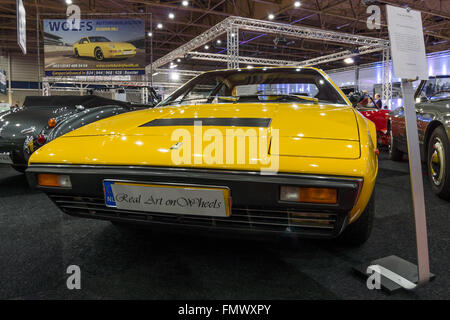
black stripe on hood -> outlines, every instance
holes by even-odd
[[[268,118],[172,118],[170,119],[156,119],[142,125],[139,127],[146,127],[169,126],[195,126],[194,122],[201,122],[201,126],[224,126],[247,127],[269,127],[272,119]]]

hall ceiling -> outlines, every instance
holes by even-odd
[[[413,9],[422,11],[422,15],[427,53],[450,49],[450,0],[391,0],[387,1],[335,0],[303,0],[300,7],[294,6],[294,0],[190,0],[188,6],[183,6],[181,1],[119,0],[73,0],[73,4],[79,5],[82,13],[152,13],[153,37],[153,61],[173,50],[229,16],[239,16],[267,20],[270,13],[274,15],[273,21],[362,35],[388,39],[385,21],[385,11],[382,5],[382,26],[380,30],[368,30],[366,23],[368,15],[365,3],[372,2],[402,6],[408,6]],[[244,56],[252,56],[276,59],[299,61],[352,48],[347,45],[326,43],[320,40],[282,39],[282,35],[269,34],[265,35],[246,31],[240,33],[240,40],[247,43],[240,45],[240,54]],[[44,14],[55,13],[64,18],[67,6],[64,0],[23,0],[27,14],[27,46],[30,54],[37,53],[36,28],[36,13]],[[0,0],[0,50],[19,54],[16,36],[16,0]],[[212,62],[189,60],[180,62],[179,68],[193,70],[223,68],[224,64]],[[363,64],[381,60],[381,52],[361,56],[359,63]],[[225,40],[222,36],[222,45],[211,43],[208,52],[218,53],[226,47]],[[324,69],[338,68],[344,66],[342,60],[319,66]],[[168,13],[174,13],[175,19],[169,19]],[[158,23],[164,24],[162,29],[155,28]],[[275,44],[275,38],[281,39],[282,43]],[[197,51],[206,51],[203,47]]]

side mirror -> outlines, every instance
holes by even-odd
[[[424,103],[428,101],[428,98],[425,96],[420,96],[422,97],[417,97],[415,102],[418,103]]]

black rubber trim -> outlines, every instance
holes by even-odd
[[[94,196],[103,197],[103,180],[128,180],[143,183],[167,183],[209,185],[218,185],[230,188],[232,192],[233,204],[239,206],[263,206],[293,208],[300,210],[309,210],[327,212],[348,213],[353,207],[359,186],[362,180],[361,178],[349,178],[280,173],[272,175],[263,175],[255,172],[174,168],[142,167],[127,168],[118,166],[105,167],[97,166],[87,167],[71,165],[54,166],[50,165],[31,165],[26,172],[29,184],[44,191],[59,194],[82,196]],[[338,204],[294,203],[280,201],[279,196],[281,185],[334,188],[338,189]],[[60,188],[40,187],[37,183],[37,177],[38,173],[49,173],[70,175],[72,183],[72,190],[64,190]]]
[[[269,127],[272,119],[268,118],[174,118],[172,119],[156,119],[142,125],[139,127],[146,127],[169,126],[194,126],[194,122],[201,122],[201,126],[226,126],[249,127]]]

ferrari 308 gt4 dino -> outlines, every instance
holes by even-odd
[[[109,220],[117,225],[140,224],[158,228],[183,229],[230,234],[287,235],[323,238],[339,238],[348,243],[361,244],[369,237],[374,215],[374,187],[378,168],[375,125],[355,111],[348,100],[324,72],[313,68],[287,68],[283,67],[222,70],[203,73],[184,85],[153,109],[132,112],[102,120],[68,133],[37,150],[30,158],[27,176],[30,184],[44,191],[63,212],[73,216]]]

